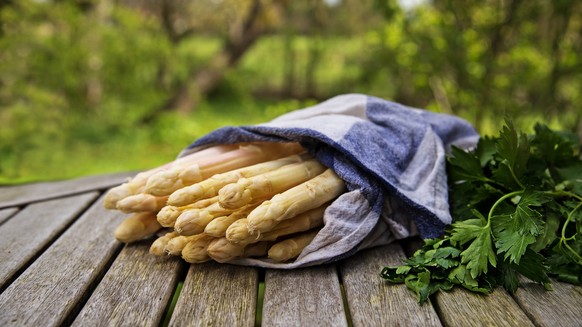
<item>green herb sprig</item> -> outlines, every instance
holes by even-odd
[[[541,124],[536,125],[533,136],[519,133],[510,121],[506,121],[498,137],[482,137],[474,151],[467,152],[454,147],[447,161],[450,195],[450,204],[453,222],[440,239],[426,239],[423,246],[399,266],[384,267],[380,276],[393,283],[404,283],[417,294],[420,303],[427,301],[431,295],[440,290],[451,290],[456,284],[475,292],[488,293],[500,285],[513,294],[519,286],[519,275],[544,285],[546,289],[551,290],[551,278],[575,284],[582,284],[582,163],[578,139],[573,135],[554,131]]]

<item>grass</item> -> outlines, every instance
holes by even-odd
[[[149,169],[173,160],[181,150],[198,138],[212,131],[225,126],[234,126],[256,124],[267,121],[285,112],[304,106],[306,102],[296,101],[260,101],[252,99],[239,99],[224,97],[216,97],[202,104],[197,110],[187,117],[176,114],[168,114],[161,117],[156,123],[146,127],[137,127],[96,137],[92,133],[86,132],[91,126],[80,127],[85,133],[80,136],[74,134],[57,141],[40,137],[36,139],[36,143],[30,146],[20,146],[10,162],[5,160],[0,167],[5,166],[4,170],[0,170],[0,184],[7,185],[39,181],[46,181],[73,178],[82,176]]]
[[[264,281],[260,281],[258,285],[257,302],[255,316],[255,325],[256,327],[260,327],[262,325],[263,305],[264,299],[265,285]]]
[[[183,281],[180,281],[177,285],[171,301],[166,313],[164,317],[164,319],[161,326],[165,327],[169,326],[170,321],[174,310],[180,295],[183,285]]]

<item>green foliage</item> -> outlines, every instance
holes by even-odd
[[[471,290],[488,293],[500,284],[512,293],[519,287],[518,275],[543,284],[550,290],[550,277],[576,284],[582,284],[582,193],[575,185],[582,175],[582,161],[579,150],[579,144],[564,134],[553,131],[543,125],[536,125],[534,136],[521,133],[508,121],[497,138],[484,138],[473,152],[465,152],[457,148],[448,159],[449,181],[453,222],[441,239],[426,240],[424,246],[406,260],[402,266],[386,267],[381,272],[382,277],[392,282],[400,283],[405,282],[417,295],[420,302],[428,301],[430,295],[440,290],[449,290],[454,283]],[[568,174],[552,174],[551,171],[563,171]],[[469,188],[478,192],[466,192]],[[495,152],[490,150],[495,144]]]
[[[371,56],[365,58],[365,81],[375,84],[378,79],[385,78],[393,85],[386,88],[385,96],[405,103],[465,117],[476,125],[484,135],[498,131],[499,117],[511,116],[518,125],[528,127],[541,120],[553,124],[559,120],[559,128],[574,129],[581,119],[579,105],[582,93],[571,91],[582,88],[582,68],[579,54],[582,49],[582,40],[578,30],[582,9],[579,2],[566,0],[558,2],[538,1],[485,1],[437,0],[408,12],[393,9],[393,1],[376,0],[387,17],[384,29],[370,31],[367,36]]]
[[[511,116],[517,127],[531,127],[533,121],[543,120],[548,126],[574,130],[580,119],[579,104],[582,90],[581,39],[576,30],[582,23],[579,14],[582,8],[573,1],[521,1],[514,11],[510,11],[512,1],[431,1],[410,10],[403,10],[395,0],[344,0],[333,6],[316,1],[287,2],[285,11],[270,10],[261,23],[273,27],[272,32],[261,36],[231,69],[226,70],[220,84],[202,99],[192,114],[184,115],[171,110],[161,110],[177,89],[189,81],[193,73],[206,68],[224,46],[227,23],[235,26],[250,2],[173,2],[177,32],[185,31],[185,36],[178,41],[171,38],[155,5],[123,1],[101,1],[95,2],[22,0],[0,5],[0,183],[14,183],[28,180],[64,178],[93,173],[147,168],[173,158],[185,144],[211,130],[222,126],[257,123],[342,93],[360,92],[398,101],[410,105],[458,115],[470,121],[484,134],[497,132],[503,116]],[[518,162],[500,166],[495,174],[507,177],[502,183],[515,183],[511,174],[523,174]],[[554,176],[573,174],[572,169],[552,167],[549,172]],[[485,196],[490,190],[483,186],[473,196]],[[213,13],[214,17],[189,17],[202,12]],[[496,151],[494,146],[479,151]],[[554,149],[539,149],[549,153]]]

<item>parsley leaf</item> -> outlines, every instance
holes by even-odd
[[[512,190],[523,188],[523,184],[521,183],[520,179],[526,170],[526,165],[530,155],[530,145],[527,136],[521,132],[519,135],[512,123],[508,121],[500,133],[500,137],[496,144],[497,151],[494,156],[498,163],[497,167],[493,167],[493,173],[494,179]]]
[[[464,182],[469,181],[483,181],[487,180],[482,172],[481,163],[479,159],[475,154],[463,151],[462,149],[453,146],[452,151],[452,155],[456,160],[450,161],[449,174],[451,179]]]
[[[572,190],[574,192],[578,194],[582,194],[582,162],[578,162],[567,166],[556,169],[558,175],[565,181],[564,185],[564,189],[568,190]]]
[[[527,191],[522,194],[514,212],[510,214],[493,216],[491,218],[494,233],[496,240],[495,244],[499,253],[505,253],[504,259],[509,259],[513,263],[519,263],[520,259],[525,252],[528,246],[536,241],[536,237],[544,232],[544,224],[541,218],[542,214],[531,207],[538,207],[549,200],[542,192],[529,192]]]
[[[384,267],[380,276],[393,283],[404,283],[417,295],[419,302],[426,302],[434,292],[450,290],[456,284],[474,292],[489,293],[500,284],[511,293],[519,288],[520,275],[551,289],[550,277],[570,283],[582,284],[582,159],[577,139],[566,133],[556,132],[541,124],[536,125],[534,135],[528,135],[517,131],[511,122],[507,120],[498,137],[483,137],[473,151],[465,151],[454,147],[447,161],[450,206],[453,222],[446,230],[442,238],[426,240],[423,246],[399,266]]]
[[[487,273],[488,269],[488,263],[492,266],[496,266],[496,258],[495,253],[492,247],[491,230],[489,225],[483,225],[483,219],[471,219],[453,224],[453,230],[451,236],[452,245],[455,245],[458,241],[461,246],[467,243],[471,243],[461,254],[461,262],[467,265],[467,269],[473,279],[482,273]]]

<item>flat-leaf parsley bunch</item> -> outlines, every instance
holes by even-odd
[[[472,291],[488,293],[500,284],[512,294],[519,286],[519,275],[540,283],[550,290],[550,277],[576,284],[582,283],[582,165],[579,143],[574,135],[553,131],[544,125],[537,124],[533,135],[520,134],[508,120],[497,137],[482,137],[475,150],[467,152],[455,147],[447,161],[447,170],[449,181],[452,222],[442,238],[425,240],[424,245],[400,266],[385,267],[380,275],[390,282],[404,283],[417,294],[420,303],[425,302],[430,295],[440,290],[449,290],[455,285],[460,285]]]

